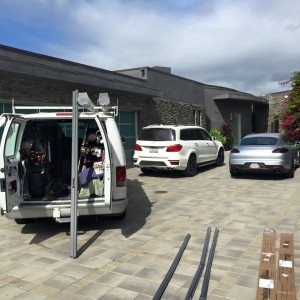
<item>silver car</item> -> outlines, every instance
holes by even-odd
[[[285,175],[285,176],[293,179],[295,168],[299,166],[299,153],[300,153],[298,144],[292,145],[285,143],[285,135],[277,133],[263,133],[261,134],[250,134],[244,137],[238,145],[231,150],[229,160],[229,167],[231,175],[234,176],[244,173],[272,173]]]

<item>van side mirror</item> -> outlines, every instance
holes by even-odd
[[[122,143],[126,143],[126,138],[122,136],[121,138],[122,142]]]

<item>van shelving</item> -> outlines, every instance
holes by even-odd
[[[58,219],[70,216],[71,184],[72,130],[72,106],[47,106],[43,107],[31,106],[13,106],[12,114],[5,113],[1,115],[1,123],[5,123],[0,149],[0,171],[1,188],[0,197],[1,213],[12,219],[24,219],[46,217],[52,217]],[[78,175],[88,169],[93,170],[93,175],[84,187],[79,184],[78,211],[79,215],[125,215],[127,205],[126,188],[126,163],[122,140],[115,119],[118,113],[118,107],[103,106],[96,106],[92,112],[79,108],[78,133]],[[85,194],[81,193],[85,188]],[[90,182],[96,183],[91,186]]]

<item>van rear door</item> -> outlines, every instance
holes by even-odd
[[[20,151],[21,141],[22,135],[27,121],[20,117],[12,117],[7,121],[2,137],[0,148],[0,176],[1,184],[0,201],[1,209],[2,213],[8,213],[16,206],[23,202],[23,190],[24,168],[21,161],[21,155]]]
[[[104,146],[105,151],[104,170],[104,189],[105,205],[108,206],[112,211],[112,160],[111,147],[108,141],[107,133],[105,125],[105,122],[98,116],[97,115],[96,122],[99,128],[102,138]]]

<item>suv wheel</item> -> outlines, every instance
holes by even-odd
[[[224,164],[224,150],[222,149],[220,149],[216,160],[216,166],[223,166]]]
[[[146,168],[141,168],[142,173],[146,175],[149,174],[153,173],[153,170]]]
[[[196,175],[197,169],[197,164],[195,155],[191,155],[189,158],[186,169],[183,171],[184,175],[188,177],[192,177]]]

